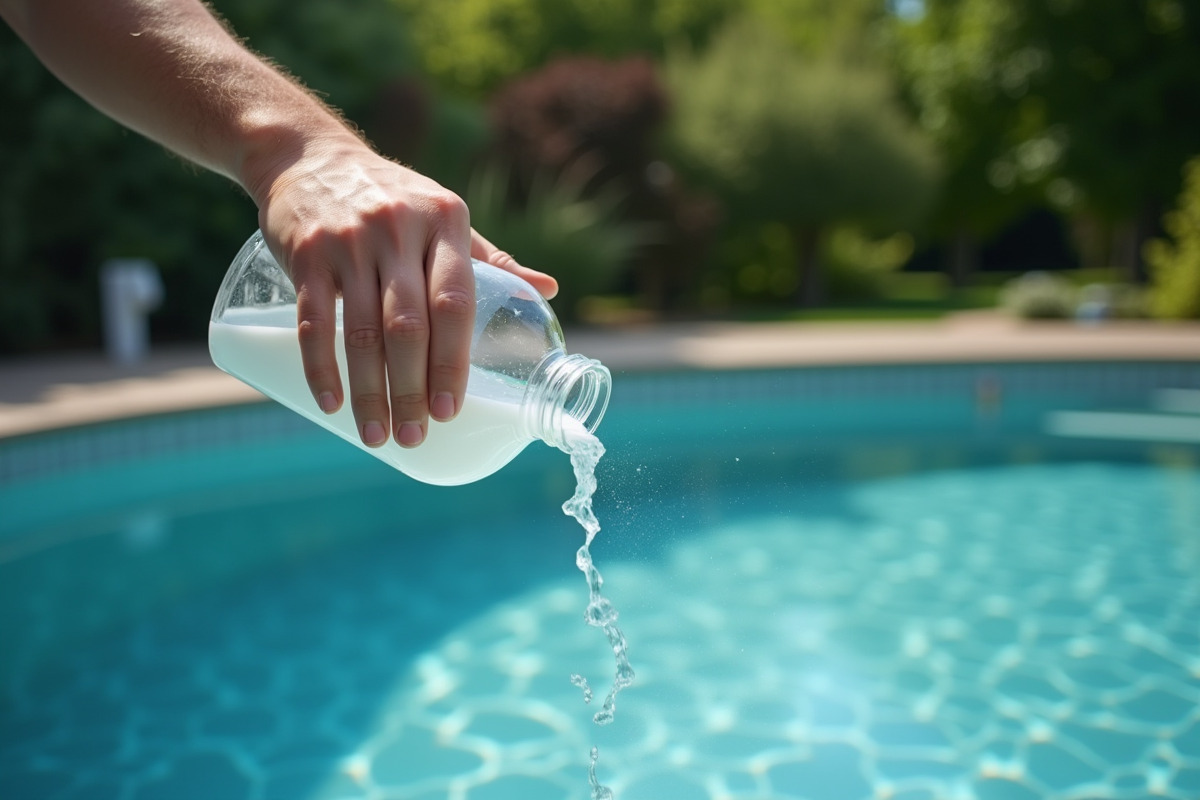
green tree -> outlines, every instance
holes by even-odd
[[[613,58],[633,53],[661,54],[666,42],[678,39],[700,40],[726,15],[734,0],[494,0],[458,0],[454,2],[429,2],[425,0],[393,0],[408,17],[424,68],[444,90],[482,98],[506,80],[546,64],[558,55],[587,54]]]
[[[895,23],[899,71],[920,124],[936,144],[945,167],[944,185],[930,217],[930,234],[949,243],[948,271],[954,285],[966,285],[978,266],[980,244],[1041,200],[1045,186],[1062,153],[1061,137],[1046,126],[1044,108],[1029,95],[1029,79],[1040,63],[1038,56],[1019,47],[1014,15],[1004,0],[928,0],[920,17]]]
[[[753,21],[735,23],[718,35],[704,54],[677,54],[667,64],[667,80],[675,100],[671,137],[675,154],[691,176],[709,186],[723,199],[732,222],[781,223],[789,231],[796,260],[800,303],[820,303],[824,293],[819,257],[822,236],[837,224],[852,224],[883,233],[917,223],[936,189],[937,164],[934,152],[893,97],[887,76],[875,68],[851,66],[833,59],[808,60]]]
[[[1194,3],[1172,0],[926,0],[924,17],[915,25],[906,61],[923,122],[939,136],[954,174],[962,174],[979,189],[980,166],[992,186],[1003,191],[1033,186],[1043,202],[1121,245],[1083,246],[1105,265],[1118,261],[1132,278],[1137,275],[1139,246],[1156,220],[1159,207],[1178,191],[1179,169],[1200,139],[1200,15]],[[979,230],[987,227],[990,210],[1003,216],[1007,204],[961,185],[951,187],[946,200],[972,212],[964,224]]]
[[[893,17],[886,0],[744,0],[730,4],[726,21],[744,15],[757,20],[808,57],[834,58],[850,64],[886,65],[893,54],[892,27]]]
[[[1152,313],[1163,318],[1200,318],[1200,156],[1189,161],[1184,170],[1184,186],[1175,208],[1165,216],[1164,226],[1169,238],[1152,240],[1147,243],[1145,254],[1151,277],[1150,304]]]
[[[1019,37],[1032,52],[1042,54],[1040,67],[1030,77],[1030,93],[1044,105],[1047,130],[1062,129],[1065,144],[1056,180],[1049,184],[1050,199],[1069,212],[1085,213],[1113,231],[1117,238],[1110,259],[1134,279],[1140,274],[1140,245],[1156,223],[1161,207],[1178,192],[1181,166],[1194,151],[1200,136],[1200,7],[1182,0],[1055,0],[1014,0]]]
[[[537,68],[560,56],[586,54],[610,58],[639,54],[660,57],[680,43],[702,48],[716,30],[733,18],[748,13],[808,54],[835,52],[858,59],[878,48],[888,15],[886,0],[593,0],[457,0],[453,2],[429,2],[425,0],[393,0],[408,16],[424,68],[444,90],[482,98],[510,78]]]
[[[1047,126],[1066,125],[1069,142],[1064,152],[1062,172],[1066,179],[1078,182],[1088,203],[1103,212],[1115,215],[1131,213],[1146,196],[1172,197],[1179,184],[1179,167],[1194,150],[1200,131],[1200,13],[1194,5],[1176,0],[1060,0],[1051,3],[1015,0],[1016,35],[1038,61],[1030,77],[1030,92],[1045,102]]]

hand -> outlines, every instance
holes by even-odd
[[[523,267],[470,228],[468,211],[462,200],[430,179],[375,154],[358,140],[349,137],[306,148],[304,154],[273,174],[259,192],[260,223],[268,245],[297,287],[298,333],[306,379],[319,407],[328,414],[338,410],[344,401],[341,378],[335,358],[336,298],[341,295],[351,405],[362,442],[372,447],[384,444],[390,433],[401,446],[414,447],[425,439],[429,417],[448,422],[461,409],[467,383],[475,304],[471,256],[521,276],[548,298],[558,291],[551,276]]]

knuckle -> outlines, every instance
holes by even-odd
[[[433,362],[429,367],[430,383],[435,386],[451,386],[458,382],[464,375],[467,369],[466,364],[460,365],[449,362]]]
[[[388,318],[385,323],[386,336],[389,341],[403,343],[410,343],[423,341],[428,335],[428,326],[421,315],[414,313],[398,313]]]
[[[502,268],[507,268],[518,265],[516,261],[507,251],[496,250],[488,261],[494,266]]]
[[[464,200],[454,192],[443,190],[433,194],[430,199],[433,210],[440,216],[454,222],[469,220],[469,210]]]
[[[391,400],[393,409],[402,409],[406,410],[423,409],[427,399],[423,393],[403,393],[392,395]]]
[[[323,364],[311,364],[306,362],[304,366],[304,373],[306,380],[311,387],[322,388],[328,388],[334,386],[338,381],[338,375],[336,371]]]
[[[379,348],[382,342],[382,334],[378,326],[361,326],[345,331],[345,341],[347,349],[362,350],[371,350]]]
[[[469,319],[474,310],[475,302],[470,292],[458,288],[439,291],[434,298],[432,305],[435,314],[457,320]]]
[[[413,210],[409,202],[402,199],[394,199],[365,214],[366,221],[371,225],[394,227],[402,224],[412,216]]]
[[[342,229],[320,228],[313,228],[296,234],[291,243],[292,261],[296,264],[314,268],[323,268],[327,266],[327,255],[329,251],[344,242],[348,232]]]
[[[360,392],[352,395],[352,403],[356,413],[362,415],[379,410],[386,407],[386,396],[378,392]]]
[[[320,320],[309,318],[300,321],[297,326],[297,336],[302,347],[320,343],[328,334],[328,327]]]

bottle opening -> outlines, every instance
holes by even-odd
[[[610,389],[610,376],[608,370],[597,362],[589,359],[590,363],[587,369],[581,370],[577,379],[570,385],[563,407],[566,414],[577,421],[590,433],[594,433],[604,415],[609,401]]]
[[[557,350],[539,365],[529,385],[526,406],[530,413],[528,418],[531,434],[560,449],[569,443],[571,430],[581,428],[593,434],[605,414],[609,400],[611,385],[611,376],[607,368],[597,361],[578,354],[568,356]]]

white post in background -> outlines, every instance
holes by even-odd
[[[102,314],[105,349],[109,359],[122,364],[133,364],[144,358],[149,348],[148,314],[162,304],[163,286],[157,269],[151,261],[144,259],[110,259],[101,266]]]

